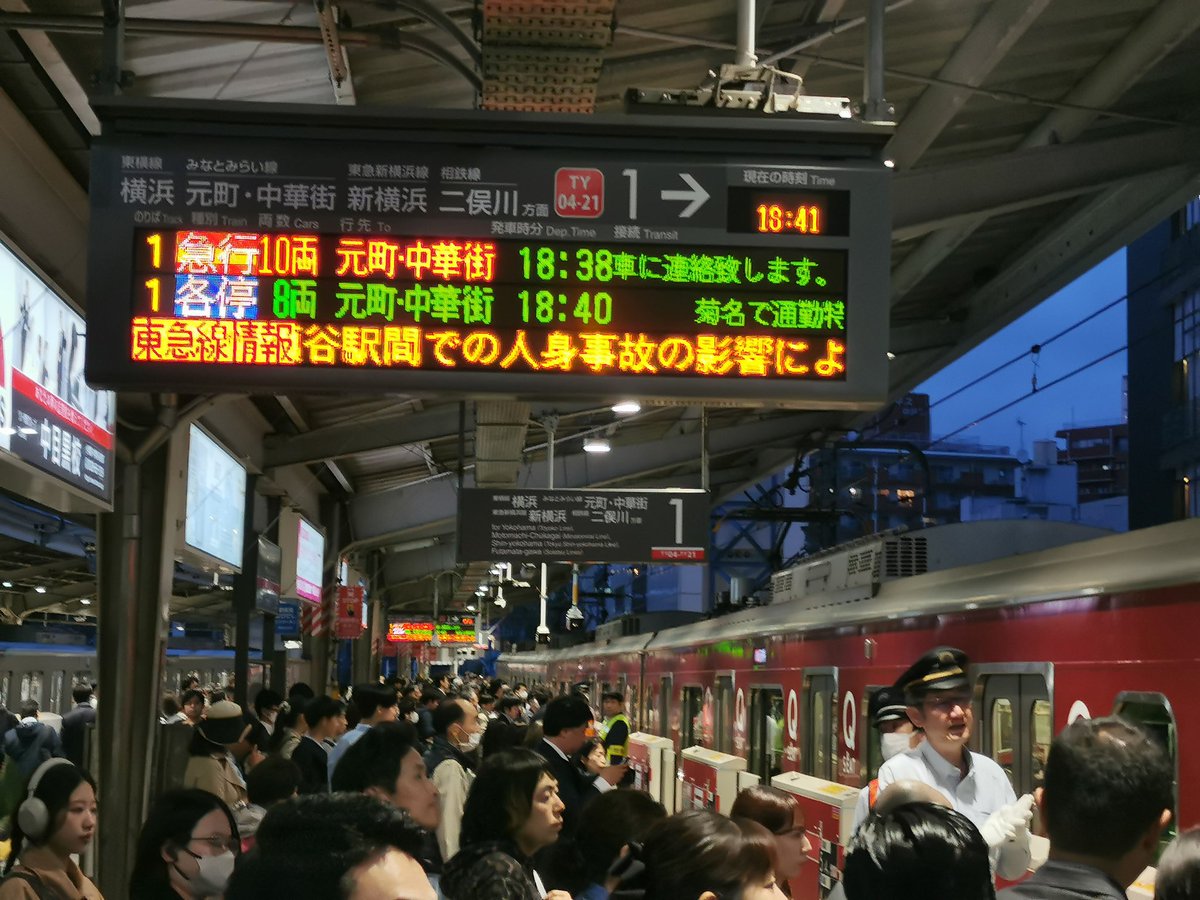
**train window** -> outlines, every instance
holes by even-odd
[[[1119,694],[1114,705],[1113,713],[1139,726],[1166,751],[1176,775],[1173,787],[1174,807],[1171,821],[1160,838],[1160,851],[1174,838],[1177,832],[1179,787],[1178,780],[1177,726],[1171,705],[1164,695],[1156,693],[1125,692]]]
[[[750,757],[748,763],[749,770],[760,777],[764,783],[769,783],[771,778],[782,772],[783,735],[785,710],[782,690],[777,688],[755,688],[751,690],[750,709]]]
[[[726,753],[732,753],[733,711],[734,700],[733,693],[733,677],[728,675],[716,677],[715,712],[713,718],[715,729],[715,750]]]
[[[672,678],[663,676],[660,680],[660,703],[656,714],[658,718],[656,724],[658,735],[662,737],[670,737],[671,719],[670,713],[672,697]],[[680,746],[689,746],[684,743]]]
[[[864,693],[858,720],[861,723],[867,723],[867,735],[860,758],[860,782],[865,785],[877,777],[879,769],[883,763],[880,736],[877,728],[872,725],[869,712],[871,700],[876,692],[881,689],[880,686],[868,686]]]
[[[50,711],[62,713],[64,711],[62,704],[65,675],[65,671],[54,671],[52,675],[49,702],[48,706]]]
[[[39,671],[37,672],[29,672],[22,675],[21,683],[20,700],[32,699],[36,701],[41,705],[44,701],[42,692],[43,688],[43,673]]]
[[[1047,672],[988,671],[988,667],[982,665],[979,672],[981,681],[976,689],[977,720],[980,724],[977,749],[997,762],[1005,772],[1018,796],[1030,792],[1040,784],[1052,728],[1052,710],[1047,687]]]
[[[705,739],[703,725],[703,696],[702,689],[698,687],[684,687],[682,691],[683,705],[681,719],[681,747],[690,747],[704,744]]]
[[[0,679],[0,706],[9,707],[13,705],[9,701],[9,693],[12,675],[11,671],[5,671]]]
[[[803,717],[804,767],[805,773],[828,781],[834,780],[834,760],[836,755],[833,749],[836,738],[837,727],[834,703],[837,692],[836,674],[806,674],[804,695],[805,705]]]
[[[1051,704],[1046,700],[1035,700],[1031,708],[1029,730],[1032,736],[1031,771],[1033,787],[1042,787],[1044,779],[1044,769],[1053,735]]]
[[[993,701],[991,709],[991,731],[993,738],[991,744],[991,756],[1004,770],[1010,782],[1014,782],[1013,765],[1013,714],[1012,703],[1007,699],[1001,698]]]

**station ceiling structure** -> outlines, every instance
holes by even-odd
[[[758,60],[800,77],[809,96],[862,98],[867,0],[657,0],[477,0],[346,0],[342,3],[263,0],[0,0],[0,159],[39,169],[73,212],[62,223],[11,222],[0,208],[0,226],[23,241],[21,248],[82,303],[88,146],[100,127],[87,96],[113,75],[106,52],[123,22],[121,92],[134,96],[199,100],[413,107],[513,109],[547,113],[623,112],[632,88],[643,102],[696,90],[710,71],[735,60],[739,14],[752,23]],[[886,152],[894,162],[889,391],[895,399],[1118,249],[1200,192],[1200,19],[1191,0],[895,0],[886,4],[884,93],[898,122]],[[280,471],[297,471],[344,506],[343,550],[376,553],[386,605],[412,613],[428,609],[436,578],[464,603],[487,568],[454,563],[455,486],[460,465],[474,484],[537,487],[547,484],[547,444],[553,434],[556,486],[699,487],[703,432],[714,498],[733,497],[805,451],[863,426],[863,415],[707,404],[647,405],[633,415],[614,415],[609,398],[553,397],[468,403],[461,447],[459,403],[432,396],[310,394],[226,399],[263,438],[260,458],[251,459],[268,491]],[[77,611],[88,568],[31,556],[0,544],[0,570],[74,575],[43,596],[21,581],[20,610]],[[181,590],[175,607],[214,614],[229,604]],[[157,401],[149,395],[122,397],[125,418],[153,416]],[[583,436],[608,436],[613,452],[600,456],[582,452]],[[716,118],[731,112],[708,106],[687,112]],[[24,190],[12,177],[4,191]]]

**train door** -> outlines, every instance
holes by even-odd
[[[0,706],[11,709],[17,704],[10,701],[10,691],[13,674],[11,670],[4,670],[2,675],[0,675]]]
[[[705,740],[703,725],[703,689],[698,686],[684,686],[682,690],[682,705],[680,727],[680,739],[682,748],[703,745]]]
[[[1160,837],[1160,853],[1177,834],[1179,786],[1178,742],[1176,720],[1170,702],[1163,694],[1148,692],[1121,692],[1114,703],[1113,714],[1137,725],[1159,744],[1168,754],[1175,776],[1173,784],[1174,804],[1171,821]]]
[[[836,667],[805,669],[801,701],[801,721],[802,771],[806,774],[829,781],[834,781],[836,769],[838,721],[837,701],[838,693]]]
[[[30,699],[37,701],[40,705],[44,703],[43,692],[43,671],[30,671],[22,674],[21,679],[19,700],[23,701]]]
[[[714,731],[713,749],[728,754],[733,754],[733,717],[734,711],[733,672],[718,674],[715,680],[715,709],[713,717]]]
[[[1042,784],[1045,763],[1053,730],[1052,710],[1048,691],[1049,665],[1039,667],[1040,671],[1003,672],[981,667],[974,669],[980,680],[977,688],[976,726],[980,735],[980,752],[994,759],[1004,770],[1018,796],[1031,792]]]
[[[769,784],[772,777],[782,772],[783,744],[783,734],[785,726],[785,708],[782,687],[752,687],[750,693],[749,732],[749,751],[748,770],[759,776],[764,784]]]

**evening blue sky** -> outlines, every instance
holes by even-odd
[[[920,385],[916,390],[930,395],[933,436],[940,437],[967,425],[1030,391],[1034,365],[1027,351],[1126,294],[1126,253],[1122,249]],[[1006,445],[1015,453],[1021,440],[1017,419],[1024,420],[1024,451],[1028,454],[1035,439],[1053,439],[1055,431],[1073,424],[1084,425],[1117,423],[1122,420],[1122,378],[1128,369],[1124,350],[1114,356],[963,431],[951,440],[977,440],[983,444]],[[1086,324],[1044,347],[1036,372],[1040,387],[1118,348],[1126,343],[1126,303],[1120,302]],[[1025,351],[1024,358],[945,402],[938,402],[964,385]]]

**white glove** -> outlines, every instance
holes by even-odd
[[[1033,798],[1032,794],[1025,794],[1014,803],[1002,807],[991,815],[981,828],[981,832],[989,848],[996,848],[1010,841],[1027,840],[1029,827],[1032,821]]]
[[[995,820],[999,825],[992,831],[999,832],[1008,835],[998,844],[988,844],[997,852],[996,863],[996,873],[1008,880],[1017,880],[1027,871],[1031,857],[1029,826],[1032,820],[1033,797],[1027,794],[1018,799],[1015,803],[1001,808],[985,823],[985,828]]]

